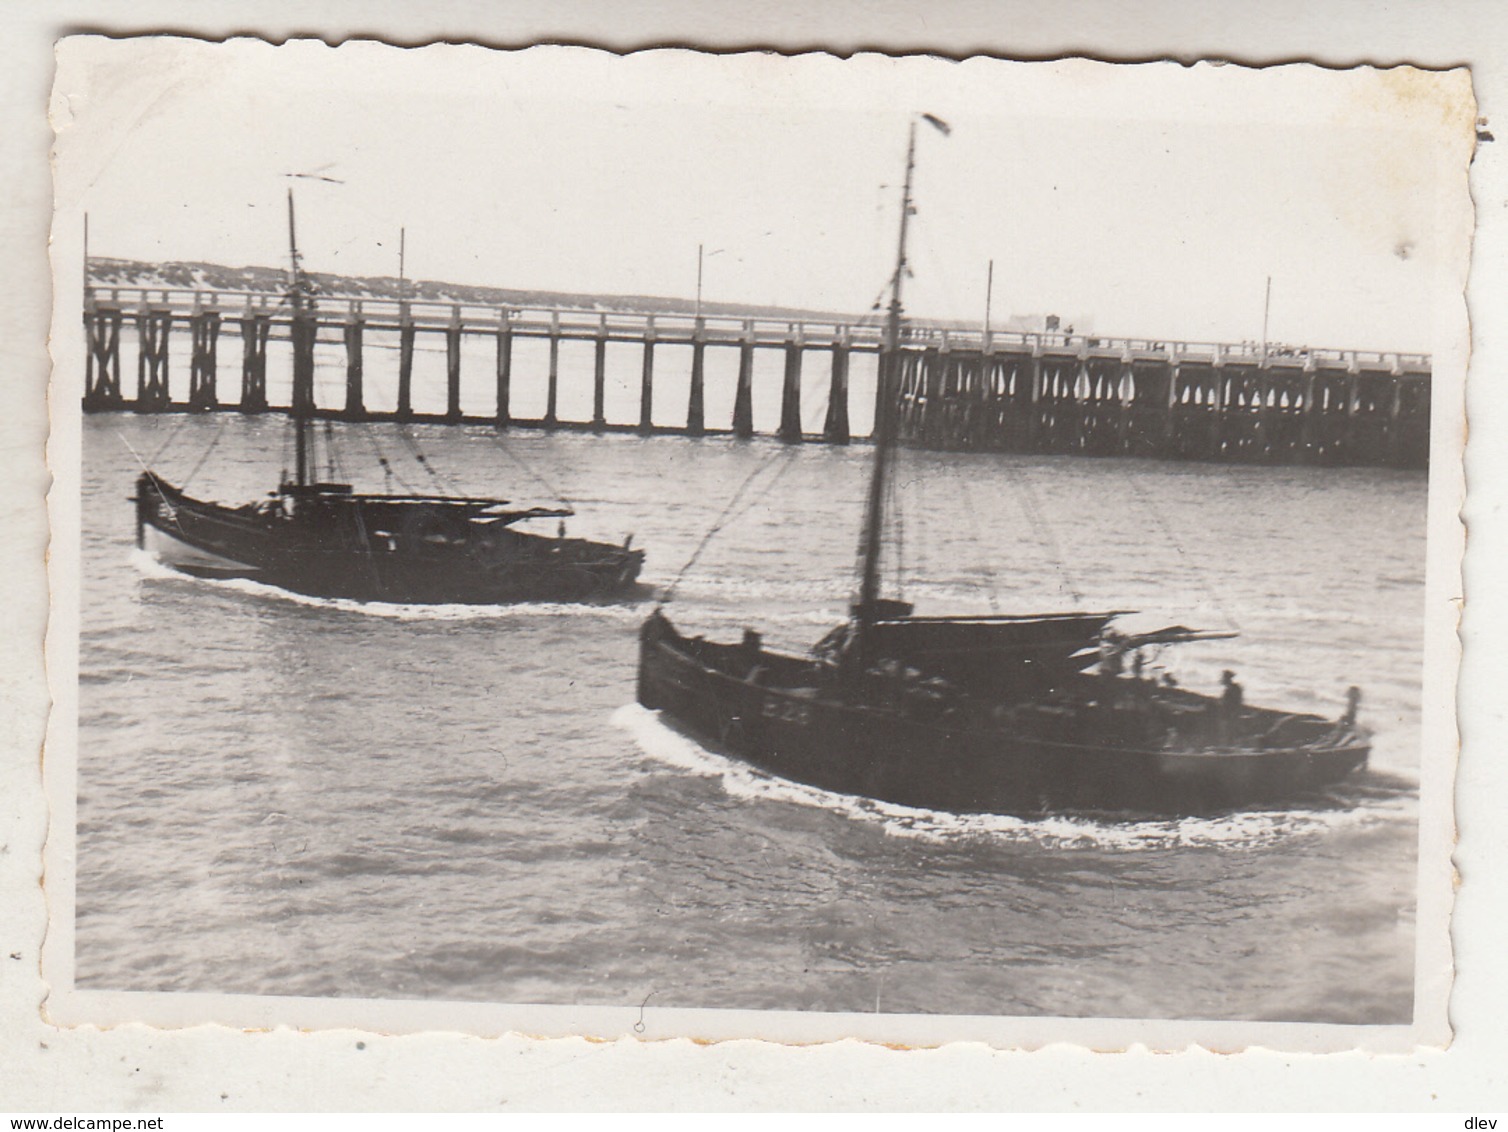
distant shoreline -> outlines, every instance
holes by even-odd
[[[350,276],[321,272],[305,273],[323,296],[346,299],[408,299],[425,302],[449,302],[515,308],[565,308],[641,314],[694,315],[697,307],[693,300],[673,297],[570,292],[471,285],[425,280],[401,280],[392,276]],[[288,287],[287,269],[258,266],[233,267],[198,261],[151,262],[90,256],[87,277],[89,285],[279,293]],[[700,312],[708,317],[733,317],[850,324],[864,320],[850,313],[702,300]]]
[[[667,296],[629,295],[472,285],[429,280],[400,280],[393,276],[349,276],[325,272],[305,272],[322,296],[334,299],[409,299],[417,302],[466,304],[521,309],[565,309],[646,315],[694,316],[699,308],[693,299]],[[91,286],[179,289],[280,294],[288,287],[287,268],[258,266],[233,267],[201,261],[168,261],[159,263],[90,255],[87,278]],[[699,305],[702,316],[854,326],[870,321],[878,327],[884,319],[881,309],[862,313],[704,300]],[[1044,332],[1042,316],[1002,316],[992,325],[996,332]],[[979,322],[957,319],[909,318],[913,324],[941,330],[979,330]]]

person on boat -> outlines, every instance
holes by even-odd
[[[1231,715],[1238,714],[1242,709],[1244,701],[1244,687],[1236,681],[1234,672],[1230,670],[1224,670],[1221,677],[1222,693],[1222,707]]]
[[[1100,636],[1099,651],[1098,672],[1104,677],[1118,677],[1124,672],[1124,655],[1126,651],[1126,641],[1122,635],[1112,630],[1107,630]]]
[[[757,631],[751,628],[745,628],[740,648],[746,671],[751,673],[758,669],[762,654],[762,635]]]
[[[1124,657],[1126,650],[1126,639],[1120,634],[1112,630],[1105,630],[1099,640],[1097,671],[1101,681],[1100,702],[1106,706],[1114,706],[1121,692],[1121,677],[1124,671]]]
[[[1346,693],[1347,707],[1341,721],[1346,727],[1352,727],[1356,724],[1361,695],[1360,688],[1354,685],[1348,688]]]
[[[1244,699],[1244,690],[1232,670],[1223,670],[1221,678],[1222,692],[1219,710],[1219,730],[1221,741],[1228,742],[1232,739],[1243,709]]]

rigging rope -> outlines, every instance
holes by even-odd
[[[724,526],[730,525],[741,520],[757,505],[761,503],[794,463],[794,459],[788,459],[768,481],[749,496],[741,508],[726,519]],[[777,453],[766,461],[766,465],[773,465],[777,457],[781,455],[793,457],[795,453],[793,449]]]
[[[326,448],[327,463],[332,480],[339,482],[350,482],[345,470],[343,462],[340,457],[339,446],[336,441],[333,428],[333,423],[327,420],[324,424],[324,433]]]
[[[773,487],[793,463],[792,458],[797,450],[794,446],[787,446],[759,464],[746,477],[681,569],[659,597],[658,604],[663,605],[671,601],[676,588],[698,560],[713,538],[734,518],[735,510],[757,477],[773,465],[778,456],[786,456],[786,463],[749,502],[750,507]]]
[[[440,490],[440,495],[459,494],[456,489],[454,483],[431,466],[426,456],[419,447],[417,441],[410,433],[406,425],[399,425],[397,431],[413,458],[430,476]]]
[[[959,301],[953,285],[956,273],[947,268],[930,235],[931,226],[920,215],[913,213],[911,246],[914,250],[909,258],[921,266],[920,277],[927,282],[923,290],[926,295],[941,295],[941,309],[952,311],[966,309],[974,300]],[[908,280],[913,275],[908,265]]]
[[[904,510],[898,497],[899,490],[898,485],[899,479],[893,466],[891,475],[886,487],[886,510],[890,517],[889,526],[894,532],[895,567],[894,572],[894,584],[896,588],[896,595],[899,599],[904,596],[905,582],[905,559],[906,539]],[[899,448],[895,454],[899,456]]]
[[[1173,547],[1188,571],[1192,573],[1216,610],[1234,631],[1241,632],[1240,625],[1224,606],[1208,579],[1207,572],[1201,569],[1196,561],[1189,557],[1163,514],[1146,493],[1133,474],[1128,473],[1126,479],[1139,504],[1149,513],[1160,528],[1164,536]]]
[[[179,420],[168,436],[158,448],[150,457],[147,466],[156,466],[161,456],[175,440],[189,419],[189,415],[185,414]]]
[[[933,538],[932,524],[935,516],[935,509],[929,506],[921,480],[922,470],[918,469],[908,480],[898,481],[900,494],[898,500],[898,506],[903,522],[909,519],[910,533],[907,541],[912,550],[911,576],[916,579],[937,579],[929,549],[938,545]],[[915,486],[910,496],[914,503],[919,503],[908,508],[906,489]],[[897,461],[897,469],[902,463]]]
[[[556,499],[568,509],[572,509],[571,501],[546,478],[515,452],[511,448],[501,435],[494,431],[492,438],[499,451],[510,460],[527,476],[540,485],[548,496]]]
[[[205,450],[198,461],[183,482],[182,487],[187,488],[218,444],[224,433],[229,418],[222,418],[220,426],[211,442]]]
[[[968,476],[963,474],[963,470],[955,465],[952,469],[953,474],[959,483],[964,512],[969,523],[971,539],[980,555],[980,568],[986,579],[986,596],[991,613],[999,613],[998,590],[998,582],[989,562],[989,553],[983,542],[979,523],[972,496],[972,491]]]
[[[856,324],[861,325],[871,321],[878,322],[882,321],[880,317],[885,300],[886,292],[890,290],[894,276],[893,271],[890,278],[882,285],[868,309],[868,313],[858,319]]]
[[[396,479],[400,486],[409,494],[418,494],[411,485],[398,474],[383,452],[370,425],[362,421],[362,428],[372,447],[378,463],[383,470],[385,479],[391,478]],[[385,482],[385,491],[387,486]]]
[[[297,427],[296,421],[293,428],[282,428],[281,433],[281,479],[287,481],[287,470],[293,459],[294,453],[295,438],[294,434]]]
[[[1018,496],[1033,532],[1041,546],[1048,556],[1075,605],[1083,605],[1083,596],[1073,585],[1066,563],[1051,527],[1047,524],[1031,483],[1024,467],[1012,467],[1012,471],[1021,489]]]

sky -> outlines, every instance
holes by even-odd
[[[1269,340],[1314,346],[1431,352],[1443,302],[1459,294],[1470,217],[1464,179],[1473,134],[1465,73],[1094,63],[754,54],[718,56],[669,49],[623,56],[575,47],[503,52],[459,45],[407,50],[380,45],[75,37],[60,44],[53,102],[59,254],[89,218],[91,255],[277,266],[286,261],[285,189],[296,184],[301,249],[310,270],[396,276],[398,231],[405,228],[409,277],[520,288],[692,296],[701,245],[706,299],[867,313],[892,272],[907,129],[923,110],[949,122],[950,135],[921,126],[907,310],[920,317],[983,319],[991,263],[993,316],[1047,314],[1106,335],[1202,341],[1258,340],[1270,277]],[[314,171],[341,183],[285,177]]]

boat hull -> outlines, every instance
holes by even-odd
[[[1254,748],[1237,739],[1216,746],[1198,739],[1201,726],[1217,727],[1216,702],[1180,691],[1169,708],[1195,718],[1187,743],[1169,743],[1162,723],[1126,697],[1136,692],[1126,677],[1095,705],[1086,700],[1098,677],[1082,675],[1084,704],[1058,721],[1040,705],[974,705],[938,713],[937,704],[854,702],[821,685],[832,674],[813,661],[763,652],[744,661],[735,647],[681,637],[658,612],[647,621],[641,636],[638,698],[712,746],[775,775],[835,792],[932,810],[1032,815],[1061,811],[1167,816],[1216,813],[1291,801],[1332,785],[1365,764],[1369,751],[1363,735],[1319,718],[1250,710],[1245,727],[1264,731],[1276,745]]]
[[[497,604],[534,601],[593,601],[635,593],[643,552],[579,539],[553,538],[519,532],[478,514],[476,508],[439,500],[414,502],[348,494],[299,498],[274,497],[255,505],[232,507],[193,498],[154,475],[140,477],[135,498],[138,545],[172,568],[203,578],[246,578],[307,596],[406,604]]]

